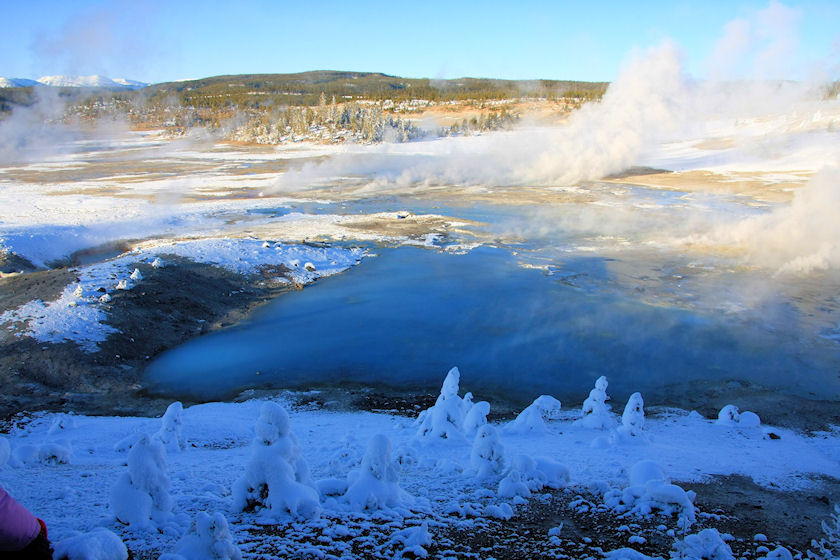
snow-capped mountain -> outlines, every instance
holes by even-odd
[[[56,76],[46,76],[42,77],[37,80],[40,84],[45,85],[59,87],[93,87],[116,88],[124,88],[137,89],[149,85],[142,82],[121,78],[111,79],[107,77],[98,75],[82,76],[70,76],[58,75]]]
[[[37,81],[28,79],[20,78],[10,78],[0,77],[0,88],[17,87],[27,87],[31,86],[40,85]]]
[[[79,76],[55,75],[53,76],[43,76],[37,80],[33,80],[17,78],[4,78],[0,77],[0,87],[17,87],[40,86],[65,87],[108,88],[139,89],[145,87],[150,84],[142,82],[121,78],[112,79],[107,77],[98,75]]]

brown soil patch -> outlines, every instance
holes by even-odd
[[[145,398],[139,378],[146,362],[166,350],[207,332],[233,325],[243,320],[251,310],[279,294],[295,288],[258,275],[246,277],[213,266],[169,256],[167,268],[155,269],[145,264],[137,264],[144,277],[143,282],[132,290],[114,292],[108,308],[108,323],[120,331],[101,343],[97,353],[84,353],[74,343],[42,344],[28,337],[19,337],[4,328],[0,333],[0,420],[26,410],[59,410],[98,414],[147,414],[165,406],[166,402]],[[66,285],[76,280],[72,270],[56,269],[0,279],[0,310],[13,309],[31,299],[54,300]]]

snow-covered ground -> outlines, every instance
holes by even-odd
[[[666,50],[649,53],[646,67],[632,66],[598,105],[585,107],[563,127],[522,129],[487,135],[378,146],[282,146],[271,150],[221,145],[201,136],[172,141],[148,132],[120,132],[37,147],[37,159],[0,166],[0,260],[12,253],[38,268],[65,263],[80,251],[102,252],[72,269],[78,279],[67,284],[54,301],[33,300],[0,313],[1,327],[44,344],[72,341],[91,353],[115,330],[108,323],[109,293],[143,285],[136,265],[165,266],[174,255],[246,275],[271,266],[301,285],[356,265],[376,243],[467,250],[486,243],[518,250],[532,240],[568,235],[552,252],[523,255],[523,264],[555,273],[573,257],[599,255],[616,274],[597,289],[625,281],[648,303],[727,312],[772,330],[801,304],[803,324],[819,320],[820,341],[804,341],[801,351],[836,343],[840,303],[833,288],[840,263],[837,166],[840,162],[840,103],[793,90],[712,96],[670,76],[673,55]],[[49,524],[53,540],[73,549],[101,541],[119,556],[119,546],[102,529],[74,541],[65,540],[100,527],[118,535],[140,559],[167,553],[202,559],[215,541],[218,557],[318,557],[493,557],[493,550],[457,548],[452,529],[485,530],[491,520],[515,521],[523,509],[567,488],[569,504],[627,521],[627,546],[665,538],[689,558],[728,558],[714,512],[696,511],[692,494],[678,484],[719,475],[742,475],[765,487],[792,492],[840,478],[840,437],[836,429],[809,435],[761,425],[753,415],[726,410],[720,421],[669,408],[642,422],[640,394],[622,416],[604,411],[601,393],[590,394],[588,420],[543,398],[513,423],[484,424],[490,406],[462,398],[450,381],[435,409],[416,419],[377,413],[298,408],[289,410],[291,437],[282,412],[260,400],[192,406],[183,411],[180,450],[176,406],[168,420],[51,414],[21,415],[0,443],[0,483]],[[487,206],[535,206],[524,222],[494,227],[479,223]],[[548,549],[565,550],[573,535],[558,525],[538,534]],[[786,558],[757,536],[748,557]],[[631,528],[636,518],[662,520],[651,528]],[[780,277],[785,281],[783,298],[768,297]],[[744,270],[750,272],[750,285],[729,286]],[[653,260],[635,270],[634,250]],[[621,550],[609,558],[644,558]],[[630,262],[610,262],[618,253]],[[109,255],[111,245],[127,252]]]
[[[43,414],[20,418],[0,446],[11,451],[1,457],[0,482],[13,495],[48,523],[54,543],[102,528],[117,534],[139,558],[190,550],[190,530],[204,515],[222,515],[230,531],[228,543],[248,557],[313,557],[328,558],[424,556],[428,548],[438,557],[491,557],[493,553],[449,554],[442,543],[452,527],[481,529],[487,519],[509,519],[528,502],[554,489],[594,490],[595,503],[580,499],[577,507],[609,512],[625,523],[653,519],[657,528],[627,532],[627,544],[642,543],[656,532],[676,543],[692,542],[684,536],[715,527],[716,515],[695,509],[693,495],[678,486],[679,482],[700,481],[712,475],[740,474],[778,489],[797,491],[814,484],[812,476],[840,477],[840,447],[836,439],[813,438],[786,429],[763,426],[753,413],[724,410],[720,419],[707,419],[694,412],[664,410],[645,420],[643,409],[628,406],[622,417],[607,410],[602,401],[584,409],[600,421],[587,423],[580,410],[561,410],[559,402],[542,397],[513,422],[485,423],[491,406],[458,394],[458,371],[449,373],[435,406],[416,419],[379,413],[291,409],[283,399],[171,407],[163,419]],[[147,495],[149,506],[132,509],[138,518],[119,513],[136,492]],[[557,527],[537,536],[548,544],[573,538]],[[267,485],[268,498],[257,489],[246,501],[242,486]]]

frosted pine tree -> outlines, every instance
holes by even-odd
[[[586,427],[596,429],[605,429],[610,427],[613,422],[610,412],[610,407],[605,402],[610,399],[606,392],[608,386],[608,382],[605,376],[601,376],[596,380],[594,388],[590,392],[589,396],[584,402],[581,411],[581,416],[579,423]]]

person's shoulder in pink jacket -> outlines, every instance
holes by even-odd
[[[52,558],[49,542],[47,538],[46,525],[12,497],[0,486],[0,558],[4,559],[27,558],[35,559]]]

